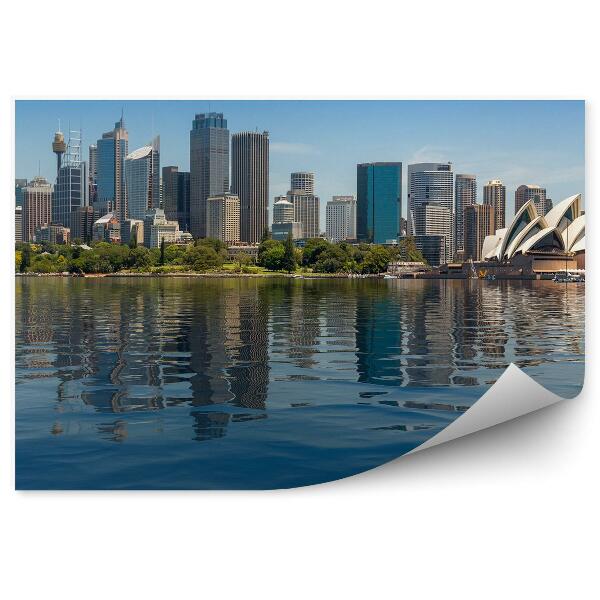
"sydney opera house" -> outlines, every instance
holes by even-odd
[[[585,269],[585,218],[581,194],[567,198],[556,205],[544,216],[538,215],[533,201],[529,201],[521,207],[508,227],[497,230],[494,235],[488,235],[484,240],[481,254],[482,260],[490,267],[503,265],[519,269],[522,273],[535,274],[550,273],[568,269]]]

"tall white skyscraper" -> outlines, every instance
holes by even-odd
[[[354,196],[333,196],[326,206],[326,234],[327,238],[335,242],[351,239],[356,239],[356,200]]]

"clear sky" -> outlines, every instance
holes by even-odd
[[[356,194],[356,164],[361,162],[402,161],[406,174],[406,165],[416,162],[452,161],[456,173],[474,173],[478,181],[478,202],[482,201],[482,186],[489,179],[501,178],[507,188],[507,216],[513,215],[515,188],[522,183],[540,184],[555,202],[569,195],[584,192],[584,103],[580,101],[280,101],[157,100],[137,101],[88,100],[66,101],[27,100],[16,102],[16,177],[30,179],[39,172],[53,182],[55,175],[55,156],[51,150],[52,138],[60,118],[63,132],[71,128],[82,130],[85,161],[88,146],[113,127],[123,109],[130,151],[149,142],[158,133],[161,139],[161,166],[177,165],[183,170],[189,170],[189,132],[194,114],[210,110],[224,113],[231,133],[247,130],[270,131],[270,201],[289,190],[289,172],[303,170],[315,172],[317,193],[321,198],[322,230],[325,226],[325,204],[331,195]],[[402,214],[406,217],[406,190],[404,185]]]

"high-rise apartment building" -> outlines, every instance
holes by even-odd
[[[400,231],[402,184],[402,162],[375,162],[357,164],[357,181],[356,234],[359,240],[374,243],[392,243],[397,242]]]
[[[22,207],[23,211],[22,232],[24,242],[31,242],[35,241],[35,232],[38,228],[51,222],[52,210],[52,200],[53,190],[52,186],[44,177],[36,176],[23,190],[23,203]]]
[[[478,261],[482,259],[481,252],[485,237],[489,235],[493,235],[496,230],[495,219],[496,213],[493,205],[489,204],[473,204],[464,208],[464,258]]]
[[[254,132],[245,132],[237,133],[232,136],[232,163],[231,192],[240,198],[240,240],[249,243],[258,243],[268,227],[269,158],[269,135],[266,131],[262,133]]]
[[[293,203],[288,200],[287,196],[276,196],[273,206],[273,223],[289,223],[294,222],[295,214]]]
[[[160,140],[157,136],[150,145],[144,146],[128,154],[125,160],[125,175],[128,210],[128,218],[139,220],[143,220],[148,210],[159,207],[160,152]]]
[[[97,182],[95,208],[99,214],[106,214],[113,211],[114,217],[124,221],[128,215],[124,165],[125,159],[128,154],[128,133],[125,127],[123,117],[115,123],[114,129],[103,134],[96,144],[97,162]]]
[[[427,247],[424,251],[424,257],[430,265],[435,266],[452,260],[452,251],[451,246],[448,242],[452,235],[452,214],[450,209],[438,203],[433,202],[429,203],[417,203],[413,210],[414,235],[415,239],[419,237],[436,236],[443,236],[444,240],[444,252],[440,254],[436,248],[436,255],[428,254]]]
[[[168,220],[176,220],[179,224],[180,230],[190,232],[190,172],[179,171],[178,166],[167,166],[162,168],[162,207]]]
[[[495,179],[487,182],[483,188],[483,204],[493,206],[495,214],[495,225],[496,229],[501,229],[505,227],[506,197],[506,188],[501,180]]]
[[[455,179],[455,203],[454,214],[455,212],[454,228],[455,252],[460,252],[464,250],[464,209],[469,206],[476,204],[477,194],[477,189],[476,176],[468,174],[456,174]]]
[[[551,208],[551,200],[548,205],[548,200],[546,197],[546,189],[536,185],[529,184],[519,186],[515,192],[515,201],[514,210],[516,215],[521,207],[529,201],[533,201],[538,215],[544,216]]]
[[[354,196],[333,196],[326,206],[326,235],[328,239],[337,242],[345,240],[352,240],[356,239],[356,200]]]
[[[320,197],[305,192],[290,190],[287,196],[288,201],[291,202],[294,208],[294,217],[293,221],[301,223],[302,237],[306,239],[320,237]]]
[[[221,194],[217,196],[210,196],[207,200],[207,237],[219,239],[227,244],[232,244],[240,241],[240,201],[237,195],[231,194]]]
[[[23,213],[22,206],[16,206],[15,209],[14,219],[15,229],[15,243],[19,243],[23,242]]]
[[[190,133],[190,231],[194,237],[206,237],[206,202],[208,197],[229,192],[229,131],[227,127],[227,122],[222,113],[210,112],[195,115]]]
[[[314,194],[315,188],[315,178],[314,173],[310,172],[295,172],[290,174],[291,184],[290,189],[292,192],[296,191],[300,191],[309,194]]]
[[[60,162],[52,202],[52,223],[66,227],[70,227],[71,213],[78,208],[88,203],[88,180],[86,164],[81,158],[81,133],[77,131],[70,131],[69,137],[64,156]]]

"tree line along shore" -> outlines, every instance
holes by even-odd
[[[332,243],[322,238],[308,239],[304,247],[296,247],[291,238],[283,242],[266,238],[260,243],[256,257],[243,252],[231,256],[225,243],[217,239],[205,238],[188,245],[170,245],[163,242],[159,248],[148,248],[134,244],[126,245],[103,242],[95,242],[88,246],[76,240],[71,245],[22,243],[15,246],[15,272],[22,274],[59,274],[66,273],[74,275],[103,274],[159,274],[163,273],[240,274],[254,275],[283,273],[348,274],[375,275],[386,271],[389,263],[394,260],[423,261],[423,257],[409,237],[396,246],[386,246],[371,244],[352,244],[345,242]]]

